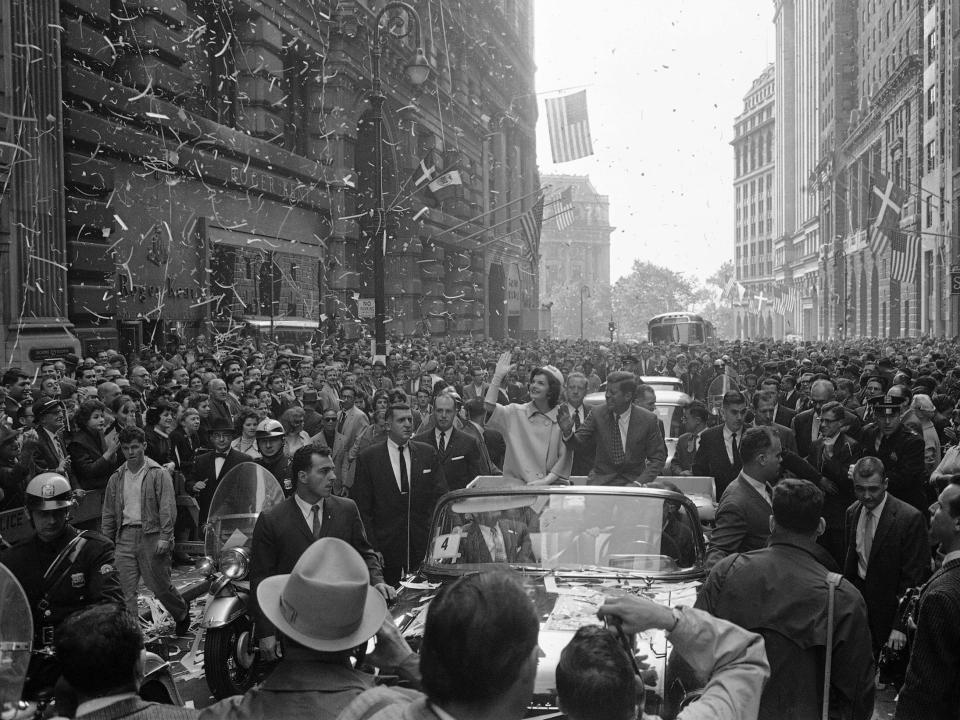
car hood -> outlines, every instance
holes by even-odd
[[[534,706],[545,710],[556,708],[555,669],[562,651],[580,626],[600,624],[596,611],[606,598],[640,593],[668,606],[693,605],[700,582],[696,574],[685,575],[681,578],[627,579],[612,573],[519,572],[527,594],[533,602],[540,622],[539,644],[541,652],[534,689]],[[420,574],[404,582],[392,612],[395,620],[412,647],[419,649],[425,618],[431,601],[442,583],[451,582],[458,577]],[[657,671],[656,687],[647,687],[663,698],[666,660],[670,647],[662,631],[646,631],[638,635],[636,642],[638,655],[647,655],[647,663]]]

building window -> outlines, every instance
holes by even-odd
[[[933,196],[929,194],[925,196],[925,226],[928,227],[932,226],[933,222]]]
[[[934,63],[936,59],[937,43],[937,31],[933,30],[927,37],[927,60],[928,64]]]
[[[937,95],[937,85],[931,85],[927,91],[927,119],[931,119],[936,115]]]
[[[926,156],[927,160],[926,165],[926,171],[931,172],[935,170],[937,162],[936,151],[936,140],[930,140],[926,146]]]

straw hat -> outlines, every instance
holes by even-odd
[[[321,538],[310,545],[297,562],[292,573],[268,577],[257,586],[257,597],[263,613],[281,632],[300,644],[319,651],[333,652],[351,649],[363,643],[378,632],[387,616],[387,605],[381,594],[369,585],[369,571],[361,556],[351,545],[337,538]]]

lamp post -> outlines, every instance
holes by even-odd
[[[583,285],[580,289],[580,340],[584,340],[584,326],[583,307],[584,293],[586,293],[586,297],[591,297],[590,292],[590,287]]]
[[[388,19],[387,33],[395,38],[401,39],[413,33],[417,49],[415,57],[405,68],[405,74],[412,85],[420,85],[427,80],[430,68],[421,46],[420,19],[415,9],[406,2],[394,1],[386,4],[378,13],[375,20],[373,42],[371,48],[371,76],[370,109],[367,119],[373,129],[374,151],[374,202],[373,210],[374,222],[367,227],[373,228],[372,237],[374,285],[374,334],[376,355],[386,355],[385,310],[385,270],[384,265],[387,234],[387,210],[384,202],[383,107],[386,100],[383,89],[380,70],[381,60],[388,38],[381,35],[381,21],[388,12],[396,12]]]

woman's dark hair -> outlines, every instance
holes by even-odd
[[[82,402],[78,408],[76,418],[77,426],[85,431],[87,424],[94,413],[98,411],[104,412],[106,408],[102,402],[96,399],[89,399]]]
[[[245,407],[240,410],[235,421],[235,432],[237,436],[242,435],[242,430],[246,420],[252,417],[259,420],[259,416],[257,412],[250,408]]]
[[[562,391],[562,387],[560,381],[550,372],[541,366],[532,370],[529,377],[530,383],[538,375],[543,375],[548,383],[547,401],[550,408],[556,407],[559,403]]]
[[[131,397],[124,394],[120,394],[111,401],[110,406],[110,410],[114,415],[118,414],[123,407],[128,404],[136,404],[135,400]]]
[[[388,407],[391,403],[389,394],[386,390],[378,389],[374,394],[372,398],[372,406],[375,410],[377,403],[378,399],[384,399]]]

